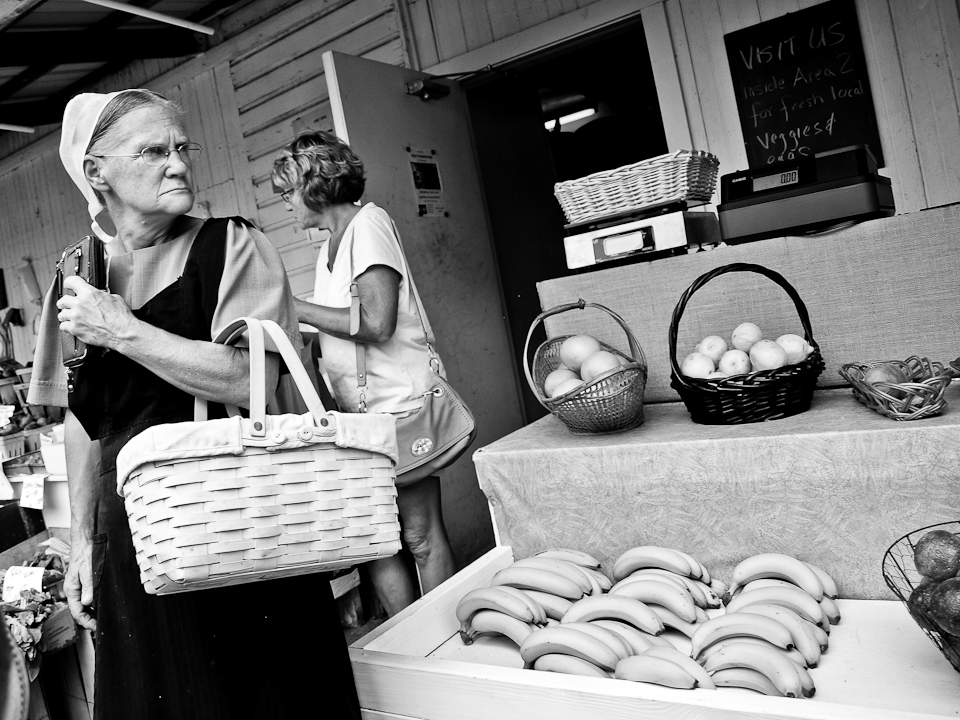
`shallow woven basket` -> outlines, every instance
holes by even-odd
[[[679,394],[694,421],[701,424],[735,424],[767,421],[788,417],[806,411],[810,406],[817,379],[825,367],[819,347],[813,338],[808,312],[798,293],[779,273],[759,265],[743,263],[735,263],[719,267],[700,276],[682,295],[673,313],[668,336],[671,366],[671,385]],[[794,302],[803,327],[805,340],[815,349],[802,362],[784,367],[715,379],[690,378],[681,374],[676,354],[678,326],[687,303],[694,293],[716,277],[732,272],[755,272],[772,280],[782,287]]]
[[[906,535],[894,542],[886,552],[882,562],[883,577],[886,583],[907,608],[911,616],[957,671],[960,672],[960,638],[944,633],[935,620],[918,608],[911,607],[908,601],[912,591],[923,581],[923,576],[917,571],[914,561],[914,547],[921,537],[931,530],[946,530],[955,534],[960,534],[960,522],[947,522],[921,528]]]
[[[563,422],[572,433],[579,434],[612,433],[634,428],[643,423],[643,398],[647,377],[647,364],[641,348],[626,323],[619,315],[602,305],[581,301],[558,306],[540,314],[530,327],[524,348],[525,372],[529,386],[544,407]],[[547,317],[573,310],[582,310],[588,307],[598,309],[610,315],[625,332],[629,346],[628,355],[601,341],[601,348],[630,361],[624,365],[606,372],[568,393],[552,398],[545,397],[543,383],[549,373],[561,366],[559,353],[561,344],[572,335],[557,336],[541,344],[535,353],[531,365],[527,363],[531,338],[536,327]]]
[[[959,374],[954,369],[918,356],[912,356],[904,360],[897,360],[849,363],[843,365],[838,372],[851,386],[855,398],[871,409],[892,419],[902,421],[919,419],[940,414],[946,407],[945,391],[954,377]],[[869,368],[885,364],[898,366],[908,378],[906,383],[894,383],[878,382],[874,384],[865,383],[863,379]]]
[[[613,169],[599,172],[577,179],[555,183],[554,193],[569,223],[578,223],[591,219],[679,201],[708,202],[715,191],[719,160],[715,155],[701,151],[678,150],[670,153]]]

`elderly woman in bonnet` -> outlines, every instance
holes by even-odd
[[[95,718],[301,718],[317,710],[314,689],[323,668],[323,710],[338,718],[360,718],[346,646],[329,585],[323,576],[306,576],[165,596],[148,595],[142,587],[123,502],[116,492],[116,455],[129,439],[155,424],[193,420],[194,398],[246,406],[249,401],[248,350],[211,342],[221,329],[240,315],[276,320],[296,346],[300,339],[293,298],[277,250],[243,218],[201,219],[188,216],[194,201],[192,167],[202,149],[187,136],[178,106],[146,89],[115,93],[78,95],[66,106],[60,151],[66,169],[87,200],[94,233],[103,241],[108,258],[108,290],[95,289],[77,277],[66,278],[63,298],[52,289],[45,302],[29,402],[69,407],[65,421],[71,512],[71,562],[66,589],[71,609],[80,624],[97,631]],[[69,393],[60,354],[60,331],[105,350],[79,367]],[[295,645],[312,648],[322,660],[315,664],[288,655]],[[279,361],[272,351],[268,356],[267,388],[276,386]],[[297,638],[288,630],[296,622]]]

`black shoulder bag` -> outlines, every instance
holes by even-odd
[[[64,288],[64,280],[71,276],[78,276],[97,289],[106,290],[106,263],[103,243],[95,236],[86,236],[76,243],[66,248],[57,264],[56,280],[59,298],[66,292],[73,296],[73,292]],[[63,365],[67,368],[68,391],[73,391],[74,371],[88,359],[101,352],[101,348],[88,345],[69,333],[61,331],[61,348]]]

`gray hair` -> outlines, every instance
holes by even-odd
[[[153,91],[142,89],[134,89],[123,92],[111,99],[101,113],[94,130],[86,152],[90,153],[97,144],[110,133],[123,117],[137,109],[150,106],[160,106],[171,110],[179,117],[184,114],[178,104]]]

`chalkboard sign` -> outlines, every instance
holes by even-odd
[[[724,35],[750,169],[851,145],[866,144],[881,167],[884,163],[855,6],[853,0],[831,0],[824,3]]]

